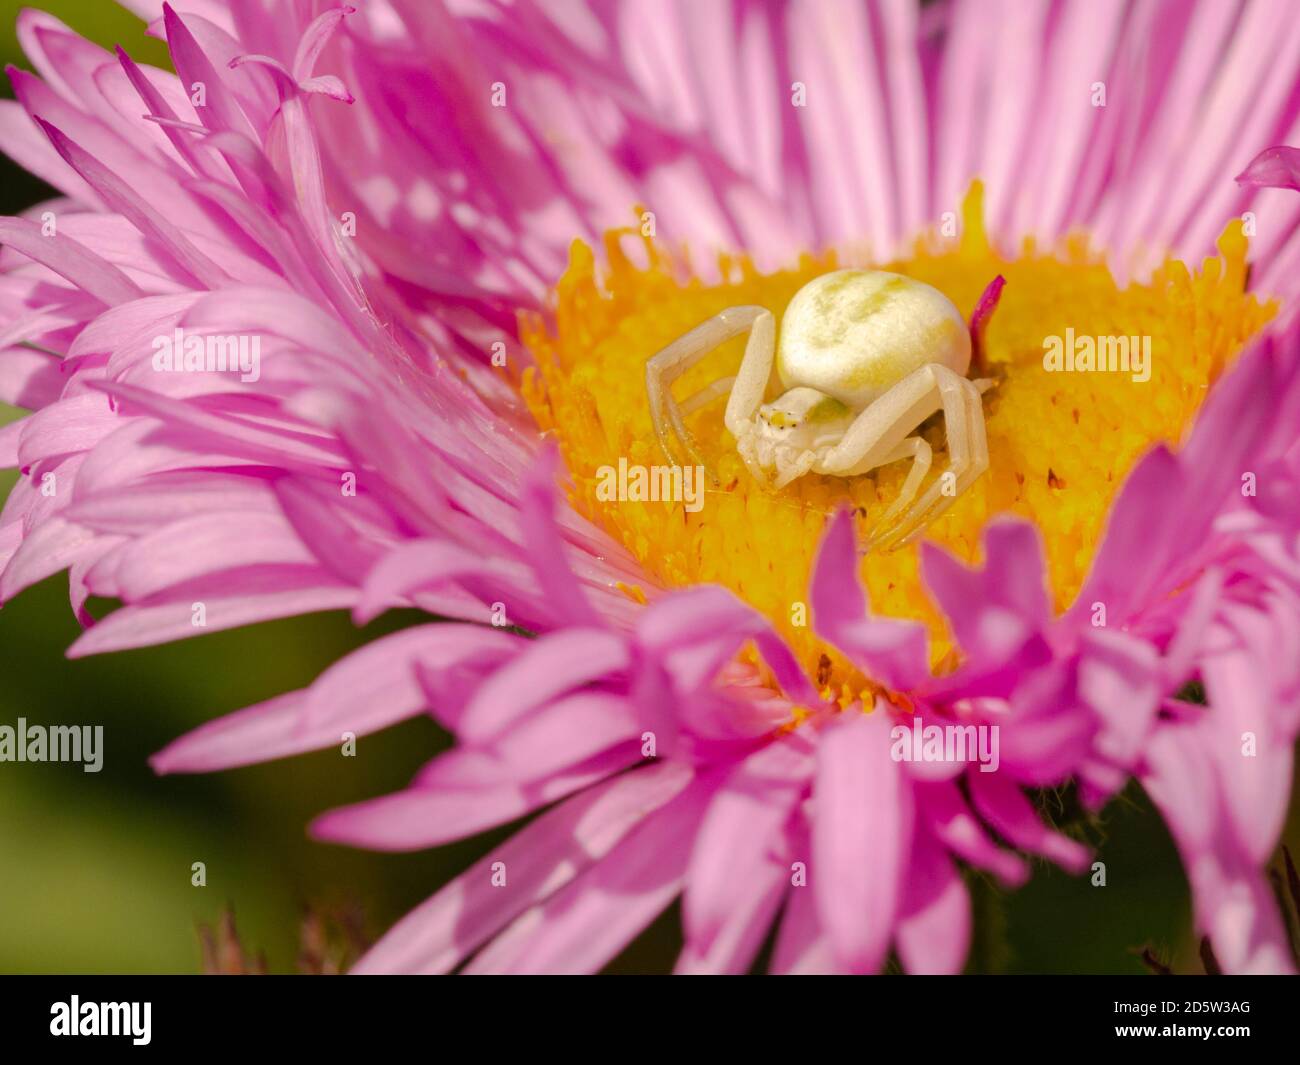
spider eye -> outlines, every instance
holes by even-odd
[[[799,424],[793,415],[779,409],[765,409],[760,411],[760,415],[772,428],[787,429],[795,427]]]

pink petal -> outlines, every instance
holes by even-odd
[[[558,456],[552,448],[543,453],[524,482],[521,503],[521,531],[526,542],[533,546],[528,556],[544,598],[552,604],[558,616],[573,625],[596,627],[599,619],[581,590],[566,560],[565,546],[554,518],[554,484]]]
[[[845,972],[832,948],[829,936],[818,921],[818,909],[813,890],[807,886],[794,886],[789,891],[772,960],[771,971],[774,975],[837,975]]]
[[[462,741],[480,743],[494,739],[517,721],[559,695],[626,670],[631,661],[626,643],[622,639],[604,631],[574,628],[541,638],[526,648],[487,680],[466,707],[459,724],[458,731]]]
[[[708,783],[697,780],[673,800],[651,813],[600,862],[543,903],[523,914],[466,966],[465,973],[578,974],[598,971],[669,904],[680,890],[697,822],[710,791]]]
[[[65,278],[78,288],[110,306],[129,301],[144,295],[138,286],[114,266],[62,233],[51,236],[43,236],[39,224],[24,219],[0,217],[0,243],[25,255]]]
[[[795,733],[765,746],[741,763],[725,780],[703,817],[689,869],[684,900],[684,921],[689,949],[698,957],[709,956],[715,938],[734,916],[737,886],[764,879],[772,867],[781,870],[783,881],[788,879],[789,869],[776,859],[782,858],[785,826],[808,787],[814,763],[812,748],[804,737]]]
[[[177,640],[281,617],[349,607],[356,596],[353,588],[333,585],[324,571],[283,567],[267,573],[248,574],[247,586],[242,590],[190,589],[192,598],[121,607],[81,635],[67,651],[69,657],[74,658]],[[193,625],[192,603],[203,602],[206,608],[206,627]]]
[[[424,973],[447,972],[528,907],[547,898],[603,857],[649,813],[675,797],[691,780],[691,772],[682,763],[661,763],[596,785],[547,812],[499,846],[396,924],[353,968],[353,973]],[[493,864],[503,862],[508,875],[505,888],[492,885]]]
[[[961,876],[943,850],[927,833],[917,833],[912,856],[906,895],[896,934],[898,954],[907,972],[920,975],[961,973],[970,944],[972,919],[969,895]]]
[[[478,788],[449,789],[416,787],[326,812],[312,822],[310,833],[317,839],[383,851],[404,851],[419,850],[460,839],[509,822],[582,789],[627,767],[628,758],[606,754],[565,774],[525,786],[501,785]]]
[[[930,677],[926,628],[919,623],[873,618],[868,615],[865,596],[857,578],[858,556],[851,511],[841,510],[833,519],[820,548],[812,578],[811,593],[813,620],[816,631],[859,663],[874,677],[897,690],[912,690]]]
[[[998,834],[1014,846],[1049,858],[1071,873],[1078,874],[1087,868],[1090,857],[1088,849],[1081,844],[1049,829],[1016,784],[998,773],[973,772],[967,776],[971,797],[977,811]]]
[[[733,885],[732,904],[722,923],[718,927],[707,950],[693,940],[688,940],[675,964],[674,973],[678,975],[737,975],[746,973],[768,935],[781,903],[788,893],[790,869],[786,866],[770,862],[754,871],[752,876],[739,880]]]
[[[1300,148],[1284,146],[1269,147],[1259,153],[1236,179],[1238,184],[1256,187],[1274,187],[1300,191]]]
[[[814,809],[810,878],[820,917],[838,958],[853,972],[875,972],[882,966],[890,944],[904,882],[906,857],[910,850],[913,812],[911,794],[899,765],[890,757],[889,724],[886,714],[878,710],[868,715],[850,709],[820,737],[813,795]]]
[[[462,748],[434,761],[418,778],[422,786],[457,787],[502,783],[522,784],[560,772],[614,748],[624,753],[629,761],[638,757],[649,722],[641,717],[635,702],[608,692],[585,690],[564,695],[548,703],[543,710],[522,719],[486,748]]]
[[[1028,880],[1029,870],[1017,856],[996,846],[970,811],[956,786],[950,783],[918,785],[918,796],[923,820],[932,834],[950,851],[974,865],[989,870],[1008,887],[1019,887]]]
[[[1163,673],[1155,649],[1144,641],[1117,631],[1089,628],[1082,635],[1078,671],[1078,687],[1080,699],[1098,715],[1103,726],[1092,742],[1096,752],[1120,765],[1130,766],[1136,762],[1148,734],[1165,687]]]
[[[637,625],[638,641],[668,664],[675,682],[685,690],[699,689],[711,682],[745,642],[752,639],[786,695],[811,707],[821,701],[789,646],[776,634],[769,621],[725,589],[708,585],[679,590],[657,600],[644,611]]]

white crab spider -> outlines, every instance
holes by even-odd
[[[697,465],[705,466],[697,444],[685,424],[685,416],[728,393],[725,422],[747,467],[756,478],[779,489],[807,472],[848,478],[909,457],[913,462],[898,496],[876,523],[871,546],[903,542],[921,532],[988,468],[982,395],[994,382],[966,378],[972,354],[971,332],[953,304],[934,287],[904,276],[875,270],[840,270],[820,276],[800,289],[786,309],[778,344],[773,313],[759,306],[738,306],[722,311],[664,348],[647,362],[647,386],[651,415],[661,447],[675,465],[670,429]],[[747,330],[751,333],[737,374],[706,386],[679,404],[672,396],[671,383],[721,344]],[[948,443],[948,469],[916,500],[933,458],[930,445],[914,431],[937,410],[943,410]],[[782,393],[765,403],[775,369]]]

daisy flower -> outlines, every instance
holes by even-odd
[[[1281,832],[1300,717],[1298,222],[1293,152],[1300,123],[1300,28],[1279,3],[858,3],[268,4],[195,0],[178,8],[135,0],[171,53],[174,75],[102,51],[39,12],[21,15],[18,34],[36,72],[12,71],[16,100],[0,109],[0,147],[61,194],[0,225],[0,397],[36,412],[0,431],[0,455],[23,473],[0,518],[0,597],[68,568],[73,608],[88,626],[70,654],[102,653],[308,611],[349,608],[360,622],[403,605],[432,616],[338,661],[309,687],[213,721],[155,756],[159,772],[209,771],[331,746],[428,712],[458,740],[403,790],[321,816],[318,837],[378,849],[425,848],[535,814],[518,832],[400,922],[359,962],[359,971],[597,971],[680,895],[685,942],[679,972],[747,972],[771,936],[773,972],[961,971],[971,937],[970,875],[1022,884],[1036,856],[1083,874],[1096,856],[1042,820],[1033,795],[1069,787],[1094,811],[1136,777],[1169,823],[1193,890],[1196,923],[1227,972],[1290,971],[1285,929],[1262,873]],[[931,287],[973,326],[989,465],[924,531],[927,542],[864,552],[861,545],[910,481],[905,462],[846,478],[809,471],[776,489],[743,457],[719,402],[746,349],[738,334],[683,374],[681,432],[713,476],[665,501],[610,487],[612,471],[664,469],[646,360],[728,307],[784,312],[807,283],[841,267],[879,269]],[[1130,372],[1053,372],[1044,349],[1080,337],[1132,340]],[[940,471],[961,457],[936,419],[916,439]],[[123,604],[93,626],[84,605],[91,594]]]

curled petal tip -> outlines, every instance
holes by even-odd
[[[1241,186],[1283,188],[1300,191],[1300,148],[1282,145],[1268,148],[1258,154],[1241,174],[1234,180]]]

